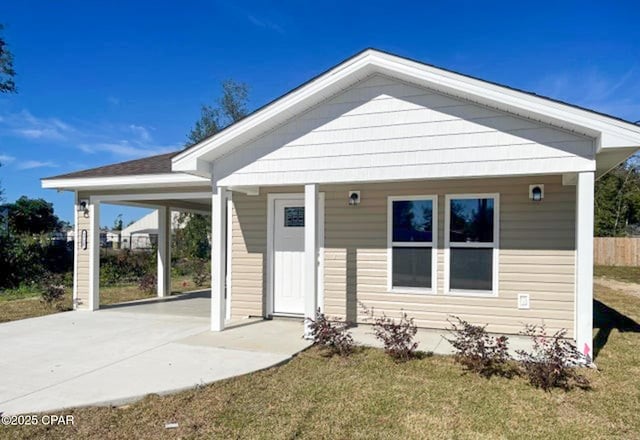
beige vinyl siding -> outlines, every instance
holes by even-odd
[[[82,309],[89,308],[89,267],[90,245],[89,241],[91,238],[90,229],[90,218],[82,212],[78,212],[77,219],[74,242],[75,250],[77,253],[76,270],[77,294],[77,308]],[[87,249],[83,250],[81,246],[81,232],[84,228],[87,232]]]
[[[575,187],[562,186],[560,176],[394,183],[333,187],[326,200],[325,303],[327,313],[361,321],[365,318],[357,302],[391,316],[399,316],[401,309],[414,317],[419,326],[445,328],[448,315],[458,315],[476,324],[489,324],[489,329],[498,332],[517,333],[525,322],[545,323],[550,329],[563,328],[573,330],[574,296],[574,251]],[[444,295],[444,228],[445,194],[500,193],[499,293],[497,298]],[[387,197],[394,195],[438,195],[438,262],[437,295],[388,293],[387,288]],[[545,197],[542,203],[530,202],[527,189],[532,182],[545,184]],[[349,189],[361,190],[361,205],[350,209],[346,204],[346,195]],[[531,310],[518,310],[517,293],[530,293]]]
[[[327,314],[362,322],[365,317],[357,302],[392,316],[398,316],[403,309],[422,327],[443,328],[449,315],[457,315],[474,323],[489,324],[489,329],[496,332],[517,333],[525,322],[546,324],[550,329],[566,328],[573,333],[574,299],[574,262],[575,187],[562,185],[560,176],[426,181],[322,186],[320,190],[325,193],[325,257],[324,280],[325,309]],[[499,293],[495,298],[444,295],[444,280],[444,230],[445,194],[500,193]],[[394,195],[438,195],[438,265],[437,294],[401,294],[387,292],[387,197]],[[260,311],[265,293],[264,279],[266,243],[266,192],[274,189],[263,188],[261,196],[234,195],[234,242],[232,312],[239,317],[245,310]],[[539,203],[530,202],[527,189],[531,183],[545,184],[545,199]],[[518,310],[517,293],[530,293],[531,310]],[[347,205],[348,190],[361,190],[361,204],[355,208]]]

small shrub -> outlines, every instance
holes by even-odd
[[[150,294],[156,292],[157,288],[157,276],[154,274],[144,274],[140,279],[138,285],[139,289],[144,292]]]
[[[522,350],[517,351],[525,373],[532,385],[547,391],[553,388],[568,390],[577,387],[589,389],[589,380],[579,373],[576,367],[581,364],[588,363],[589,359],[580,353],[572,342],[565,338],[566,330],[562,329],[550,336],[546,332],[545,326],[527,325],[521,334],[530,337],[533,343],[532,353]]]
[[[42,284],[41,299],[47,306],[57,305],[61,302],[64,297],[65,293],[65,287],[62,275],[55,275],[51,274],[46,276]]]
[[[185,258],[180,258],[175,260],[172,264],[172,275],[179,277],[183,276],[190,275],[192,270],[192,262]]]
[[[454,337],[446,340],[455,348],[454,359],[465,368],[482,376],[488,378],[495,375],[510,377],[516,374],[516,370],[510,361],[511,359],[508,352],[508,338],[504,336],[496,337],[490,336],[486,330],[486,326],[473,325],[453,315],[454,322],[448,320],[451,326],[448,330]]]
[[[210,268],[208,264],[208,260],[200,259],[195,259],[192,264],[192,279],[194,283],[197,287],[201,287],[205,285],[209,281],[210,273]]]
[[[387,317],[384,313],[380,316],[375,316],[373,309],[368,309],[364,304],[360,303],[360,306],[369,317],[374,320],[373,328],[375,337],[383,343],[385,353],[389,355],[397,361],[402,362],[419,357],[419,352],[417,351],[418,343],[413,340],[417,332],[417,327],[414,322],[414,318],[410,318],[404,311],[398,323],[392,318]]]
[[[351,334],[347,330],[347,324],[334,320],[330,320],[318,309],[315,320],[308,319],[309,325],[313,339],[315,345],[328,349],[331,355],[336,354],[342,356],[347,356],[354,352],[355,344]]]

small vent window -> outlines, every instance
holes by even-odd
[[[284,207],[284,227],[304,227],[304,219],[305,207]]]

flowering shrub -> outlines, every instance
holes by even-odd
[[[307,319],[313,340],[315,345],[328,349],[331,355],[336,354],[342,356],[347,356],[354,352],[355,345],[352,336],[347,330],[347,326],[345,323],[330,320],[318,309],[315,320],[311,319]]]
[[[451,327],[448,331],[453,335],[453,339],[447,339],[455,350],[454,359],[465,368],[487,378],[496,375],[511,377],[515,374],[516,370],[510,361],[508,350],[508,337],[504,336],[494,337],[489,335],[485,326],[474,325],[453,315],[455,322],[449,321]]]
[[[367,308],[364,304],[360,303],[361,307],[370,318],[374,320],[373,328],[375,337],[383,343],[385,352],[397,361],[402,362],[418,357],[418,343],[413,340],[417,332],[417,327],[414,322],[414,318],[409,318],[407,314],[403,312],[401,318],[397,323],[395,319],[387,317],[384,313],[380,316],[375,316],[373,309]]]
[[[524,372],[532,385],[547,391],[553,388],[560,388],[566,390],[576,387],[589,388],[589,381],[585,376],[581,375],[575,367],[589,362],[588,358],[581,354],[572,342],[565,338],[567,330],[561,329],[552,335],[548,335],[544,326],[528,325],[520,333],[531,338],[533,342],[533,351],[517,350]]]

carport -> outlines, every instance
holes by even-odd
[[[212,196],[210,179],[183,173],[171,172],[171,158],[177,153],[170,153],[43,179],[42,187],[74,192],[75,229],[74,276],[73,297],[74,309],[94,311],[100,309],[100,207],[106,204],[139,207],[158,210],[157,269],[157,298],[162,299],[171,295],[171,211],[195,213],[211,216]],[[180,304],[198,305],[207,308],[198,311],[199,315],[211,317],[210,291],[206,291],[210,299],[206,302],[178,300],[156,302],[154,307],[147,303],[147,309],[165,310],[169,307],[176,307]],[[227,305],[227,320],[231,309]]]

